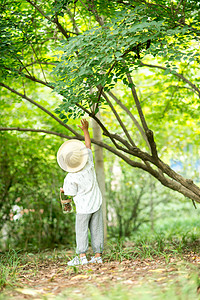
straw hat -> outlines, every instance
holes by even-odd
[[[87,162],[88,158],[88,151],[84,144],[81,141],[74,139],[67,141],[62,144],[57,153],[57,161],[60,167],[64,170],[68,172],[77,172],[81,170],[84,167]]]

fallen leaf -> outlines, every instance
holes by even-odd
[[[104,281],[110,279],[110,277],[108,276],[102,276],[101,279],[101,281]]]
[[[56,276],[57,278],[57,274],[53,274],[48,280],[48,281],[52,282],[55,278]]]
[[[152,269],[154,270],[149,270],[150,272],[154,272],[161,273],[167,270],[163,269]]]
[[[32,289],[27,288],[23,289],[18,288],[14,290],[16,290],[16,291],[26,295],[34,296],[38,295],[38,292]]]
[[[85,279],[89,277],[88,275],[78,275],[76,276],[71,278],[71,280]]]
[[[168,272],[172,272],[177,271],[179,270],[175,268],[171,268],[166,271]]]
[[[131,280],[127,280],[122,282],[125,284],[133,284],[133,281]]]
[[[157,282],[160,281],[164,280],[168,277],[163,277],[156,279]]]

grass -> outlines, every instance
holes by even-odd
[[[199,252],[200,250],[199,235],[191,231],[181,235],[180,230],[178,235],[176,232],[173,236],[166,233],[168,232],[158,232],[150,235],[148,231],[144,232],[138,237],[129,241],[112,241],[107,243],[104,254],[104,259],[107,261],[117,261],[122,262],[125,258],[126,260],[145,259],[152,259],[156,257],[164,257],[166,264],[171,257],[181,256],[188,252]],[[0,279],[0,290],[7,286],[12,286],[18,283],[18,274],[22,269],[31,268],[33,271],[33,275],[37,273],[39,264],[49,261],[51,262],[55,262],[59,259],[60,261],[67,262],[70,258],[66,255],[66,251],[60,251],[58,249],[43,251],[36,253],[22,253],[11,250],[1,255],[0,266],[0,270],[1,274]]]
[[[0,290],[7,286],[12,286],[15,284],[17,277],[17,273],[20,262],[19,259],[17,252],[15,250],[11,250],[8,252],[4,254],[6,255],[1,255],[0,266]]]
[[[143,285],[136,286],[131,288],[124,285],[118,284],[111,286],[97,289],[97,288],[88,284],[85,290],[73,289],[64,291],[62,294],[54,298],[56,300],[62,300],[66,299],[75,300],[83,299],[92,300],[128,300],[133,299],[148,300],[152,299],[163,300],[167,300],[171,299],[176,300],[196,300],[200,299],[200,296],[197,291],[198,285],[197,274],[193,273],[188,279],[183,276],[179,276],[175,281],[166,283],[162,285],[158,285],[158,284],[152,281],[151,283],[143,283]]]
[[[62,300],[66,299],[73,300],[85,299],[90,300],[125,300],[134,299],[147,300],[151,299],[166,300],[170,299],[177,300],[187,300],[200,299],[200,297],[197,293],[197,289],[200,283],[198,272],[198,268],[195,266],[186,272],[186,268],[183,266],[184,272],[179,274],[174,280],[170,280],[166,279],[165,283],[160,282],[156,283],[156,279],[152,277],[149,282],[142,281],[139,285],[128,287],[117,283],[104,286],[99,283],[97,288],[86,282],[84,289],[75,287],[62,292],[59,296],[53,297],[56,300]],[[148,239],[148,243],[144,240],[136,243],[131,246],[128,242],[124,243],[120,242],[108,245],[104,257],[106,261],[116,261],[120,262],[125,259],[132,260],[139,259],[141,260],[146,258],[150,259],[163,256],[168,263],[170,257],[181,256],[185,245],[188,252],[192,250],[188,245],[189,234],[188,236],[175,242],[166,240],[161,236],[155,236],[154,239]],[[0,288],[5,290],[18,287],[22,288],[23,285],[18,276],[32,270],[32,277],[36,276],[39,271],[40,264],[56,263],[58,260],[64,263],[68,260],[65,251],[60,251],[55,249],[52,251],[44,251],[37,253],[18,253],[12,250],[2,255],[0,265],[1,271],[0,284]],[[78,267],[74,267],[71,271],[73,276],[82,272]],[[6,298],[6,294],[2,293],[0,300],[5,300],[10,298]],[[40,299],[47,300],[53,298],[45,295]]]
[[[146,259],[155,260],[158,258],[164,258],[165,263],[168,264],[171,258],[183,259],[187,253],[199,253],[200,249],[199,236],[200,238],[200,229],[195,221],[190,219],[167,224],[158,225],[153,234],[147,227],[133,235],[131,239],[118,240],[110,239],[105,248],[104,256],[104,260],[108,262],[115,261],[121,262],[124,260],[137,260],[141,261]],[[154,282],[144,282],[138,287],[137,285],[128,289],[123,285],[118,284],[106,286],[95,288],[87,284],[87,288],[79,290],[77,288],[65,291],[59,296],[55,297],[56,300],[69,299],[75,300],[80,298],[90,300],[97,299],[108,300],[117,299],[121,300],[132,299],[141,299],[139,300],[153,299],[166,300],[170,298],[174,300],[187,300],[200,299],[197,289],[200,285],[199,273],[198,266],[192,266],[188,272],[182,272],[185,274],[180,274],[172,281],[166,279],[165,283],[158,284]],[[60,263],[61,268],[65,267],[66,263],[70,258],[69,253],[64,250],[55,249],[53,250],[48,249],[37,253],[23,252],[12,250],[0,254],[0,291],[4,292],[0,295],[0,299],[6,299],[5,291],[19,287],[23,287],[23,281],[20,276],[28,274],[31,278],[36,277],[41,270],[41,265],[55,264]],[[80,274],[82,271],[77,267],[70,270],[72,275]],[[49,299],[44,296],[43,299]],[[74,255],[72,250],[71,255]]]
[[[134,239],[126,241],[108,242],[105,253],[105,257],[108,261],[115,260],[120,261],[120,262],[124,259],[134,259],[138,258],[143,259],[150,258],[152,259],[156,256],[163,256],[168,260],[171,255],[175,256],[178,255],[180,256],[185,253],[191,251],[196,252],[200,250],[199,236],[192,233],[187,232],[187,234],[180,235],[168,236],[161,232],[162,233],[156,233],[152,235],[148,233],[141,236],[140,235],[140,239]]]

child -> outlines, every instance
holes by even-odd
[[[102,197],[96,178],[93,161],[93,157],[91,149],[91,142],[88,130],[88,122],[83,118],[79,127],[83,130],[85,141],[85,145],[81,142],[77,140],[70,140],[65,142],[60,148],[57,155],[57,161],[61,168],[68,172],[68,173],[64,180],[63,188],[59,188],[65,195],[72,196],[76,206],[76,227],[75,225],[76,233],[76,253],[80,255],[68,262],[68,266],[83,265],[88,263],[86,256],[86,254],[88,247],[88,228],[90,229],[92,246],[95,256],[90,259],[89,263],[103,263],[102,262],[101,254],[103,250],[103,244],[104,240],[103,233],[102,200]]]

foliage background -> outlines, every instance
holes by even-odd
[[[170,12],[178,6],[178,1],[153,1],[158,9],[157,13],[150,7],[144,6],[145,1],[129,1],[138,8],[129,11],[125,22],[119,24],[128,8],[120,1],[93,1],[97,12],[85,9],[88,2],[62,1],[47,1],[44,6],[42,1],[36,2],[45,13],[45,17],[28,1],[6,1],[1,2],[1,42],[0,75],[2,83],[0,93],[1,127],[19,127],[57,132],[61,134],[69,134],[68,129],[55,121],[56,116],[81,134],[77,127],[82,113],[75,105],[76,94],[85,108],[91,109],[96,102],[98,91],[91,93],[91,89],[98,84],[104,84],[107,92],[114,91],[132,113],[137,116],[137,111],[130,90],[131,85],[127,81],[124,66],[121,62],[124,51],[129,51],[125,61],[129,66],[149,128],[153,129],[156,143],[161,157],[170,165],[174,159],[183,165],[178,171],[186,178],[191,178],[199,185],[199,93],[179,77],[174,76],[176,71],[198,87],[200,77],[199,70],[199,29],[197,25],[199,21],[198,9],[200,4],[195,1],[181,1],[182,14],[185,13],[185,25],[176,14],[170,19]],[[62,184],[65,174],[56,164],[56,151],[65,139],[46,133],[0,131],[0,162],[1,166],[0,183],[1,194],[0,209],[1,249],[12,247],[27,249],[39,249],[47,247],[74,247],[74,214],[63,215],[59,201],[59,188]],[[106,179],[108,222],[108,239],[135,239],[146,231],[159,233],[167,227],[169,235],[175,233],[181,235],[189,231],[198,233],[199,207],[196,211],[191,202],[175,192],[162,186],[147,174],[137,169],[133,169],[108,152],[104,151]],[[123,130],[117,123],[103,97],[100,97],[102,122],[114,133],[123,136]],[[140,148],[145,149],[146,145],[125,113],[120,107],[116,106],[121,119]],[[27,97],[51,112],[54,118],[27,101]],[[146,48],[149,38],[153,39],[150,48]],[[149,64],[162,66],[163,68],[148,67]],[[107,27],[98,26],[103,19]],[[104,136],[104,143],[110,143],[109,138]],[[151,19],[147,18],[146,14],[151,14]],[[97,16],[105,16],[100,21]],[[141,61],[147,66],[140,66]],[[75,11],[77,17],[72,19]],[[109,72],[113,62],[114,68]],[[12,88],[6,90],[4,85]],[[78,66],[74,73],[74,65]],[[79,56],[75,55],[78,48]]]

